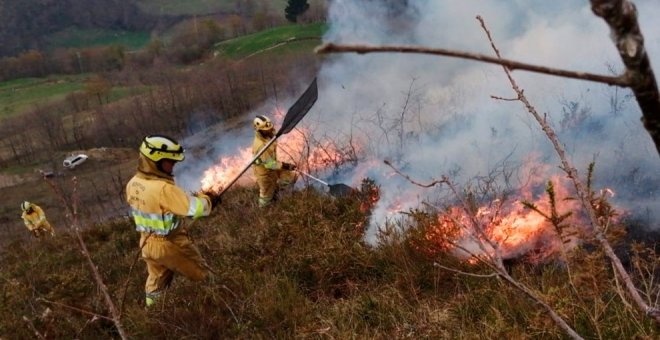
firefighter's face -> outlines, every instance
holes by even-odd
[[[176,161],[168,159],[164,159],[160,161],[161,170],[166,173],[170,175],[172,175],[173,169],[176,163]]]
[[[262,135],[263,136],[267,138],[272,138],[274,135],[274,129],[270,128],[272,129],[266,130],[261,130],[260,132]]]

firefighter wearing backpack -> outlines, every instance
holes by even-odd
[[[171,282],[175,272],[183,275],[194,281],[204,280],[208,274],[208,266],[189,236],[184,224],[184,217],[196,219],[210,214],[212,208],[220,203],[220,197],[210,192],[191,195],[175,184],[173,176],[173,169],[176,163],[184,160],[184,149],[177,141],[169,137],[160,135],[152,135],[144,138],[139,149],[139,161],[136,173],[126,186],[127,199],[136,228],[141,233],[140,244],[143,258],[147,266],[148,275],[145,285],[145,301],[147,307],[153,305],[158,297]]]
[[[279,187],[284,187],[293,184],[296,178],[294,170],[296,169],[295,164],[277,161],[277,143],[273,142],[261,155],[253,164],[253,168],[257,183],[259,187],[259,194],[258,203],[259,207],[265,207],[271,204],[276,198],[277,191]],[[253,155],[256,155],[262,147],[270,141],[275,135],[274,125],[267,117],[260,115],[253,119],[253,125],[255,132],[255,136],[252,147]]]
[[[40,238],[47,233],[54,237],[55,231],[46,218],[45,214],[41,207],[33,203],[25,201],[21,204],[22,214],[22,218],[27,229],[32,233],[35,238]]]

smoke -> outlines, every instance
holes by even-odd
[[[319,100],[300,124],[310,129],[313,139],[353,144],[360,153],[359,164],[317,175],[359,188],[362,179],[370,177],[381,187],[380,199],[374,208],[366,239],[375,244],[379,228],[389,221],[401,218],[402,212],[450,195],[445,188],[426,189],[411,184],[382,162],[386,159],[415,180],[427,183],[446,175],[459,187],[476,178],[505,173],[510,174],[498,184],[515,190],[529,182],[532,175],[548,179],[554,174],[561,174],[559,158],[537,123],[519,102],[492,99],[491,95],[506,98],[516,97],[500,66],[448,58],[408,54],[336,54],[325,56],[319,75]],[[620,73],[623,68],[605,23],[591,12],[588,1],[534,1],[367,0],[363,1],[335,0],[329,3],[329,29],[324,38],[324,42],[381,45],[414,45],[455,49],[493,55],[490,44],[475,17],[480,14],[485,20],[504,58],[558,68],[604,74]],[[641,113],[630,91],[589,82],[515,71],[514,76],[530,101],[555,129],[571,160],[584,179],[588,164],[595,161],[593,189],[612,188],[616,194],[611,200],[617,207],[655,227],[660,224],[660,159],[650,138],[640,122]],[[205,170],[216,164],[220,156],[234,155],[251,144],[253,133],[248,119],[233,126],[224,125],[182,141],[192,151],[175,171],[179,183],[190,191],[198,190]],[[659,28],[654,19],[660,15],[660,2],[636,1],[648,51],[654,65],[660,65],[660,38],[652,35]],[[543,164],[532,174],[526,161],[533,157]],[[273,112],[278,103],[265,103],[255,113]],[[279,103],[293,103],[294,97]],[[535,194],[543,194],[542,186]],[[300,83],[301,92],[307,84]]]
[[[374,209],[367,239],[373,242],[378,229],[389,219],[431,197],[439,195],[438,190],[421,189],[404,180],[382,162],[386,159],[420,182],[447,175],[460,184],[479,176],[486,176],[499,167],[517,167],[531,154],[539,154],[543,162],[555,165],[554,172],[558,173],[559,160],[542,130],[519,102],[494,100],[491,95],[507,98],[515,97],[501,68],[493,65],[440,57],[391,53],[387,54],[333,54],[324,62],[319,75],[320,98],[307,120],[324,127],[322,136],[339,140],[352,138],[362,144],[364,159],[358,166],[340,173],[335,179],[357,186],[362,178],[371,177],[381,186],[381,199]],[[480,14],[485,20],[504,58],[547,66],[603,74],[619,73],[623,68],[605,23],[591,12],[588,1],[498,1],[400,0],[362,1],[334,0],[329,7],[329,30],[324,37],[325,42],[359,44],[416,45],[457,49],[493,55],[488,41],[475,17]],[[660,220],[660,170],[660,160],[650,138],[640,122],[641,113],[630,91],[589,82],[515,71],[514,76],[530,101],[556,130],[573,163],[584,178],[589,163],[595,160],[594,188],[611,187],[617,194],[612,200],[616,205],[657,225]],[[646,36],[646,45],[654,65],[660,65],[660,38],[652,35],[658,29],[655,19],[660,12],[660,4],[652,1],[637,1],[641,27]],[[517,180],[526,181],[522,173]]]
[[[223,124],[214,126],[202,132],[189,137],[183,140],[182,143],[186,149],[186,160],[177,165],[174,170],[175,177],[178,185],[190,192],[195,192],[201,190],[201,181],[206,170],[218,164],[220,158],[239,154],[239,150],[251,147],[254,135],[254,132],[251,125],[251,119],[235,121],[233,125]],[[239,182],[246,183],[249,179],[252,172],[248,170],[243,178]]]

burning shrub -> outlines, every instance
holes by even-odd
[[[361,183],[360,189],[358,193],[358,199],[360,203],[360,211],[364,213],[368,212],[373,208],[380,198],[380,188],[373,179],[369,178],[364,178]]]
[[[451,212],[444,214],[436,214],[414,209],[406,214],[413,220],[415,227],[411,228],[409,234],[408,241],[414,249],[429,259],[436,259],[439,255],[446,254],[451,250],[455,248],[454,244],[461,234],[460,226],[458,226],[450,216]]]

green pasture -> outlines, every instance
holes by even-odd
[[[88,75],[53,76],[46,78],[23,78],[0,83],[0,119],[14,115],[23,113],[34,108],[39,105],[45,105],[63,100],[69,94],[76,91],[82,91]],[[115,101],[135,93],[135,90],[125,87],[114,87],[108,95],[108,101]]]
[[[190,0],[186,1],[174,0],[141,0],[137,3],[141,9],[148,13],[158,15],[202,15],[222,12],[225,13],[234,13],[237,9],[237,0]],[[269,4],[271,10],[283,11],[286,5],[287,0],[268,0]],[[255,0],[255,7],[257,2]]]
[[[96,46],[119,45],[123,45],[129,50],[139,49],[147,45],[150,40],[150,36],[148,32],[133,32],[113,30],[93,29],[77,29],[72,28],[57,32],[49,36],[47,40],[51,49],[58,48],[82,48]]]
[[[283,49],[287,50],[296,49],[311,49],[320,43],[320,39],[327,28],[327,25],[323,23],[316,23],[304,25],[292,25],[282,26],[252,34],[224,41],[216,45],[215,49],[222,55],[231,58],[238,59],[249,56],[258,52],[267,50],[276,46],[276,50]],[[318,40],[314,39],[306,40],[284,44],[277,46],[279,44],[296,38],[318,38]]]
[[[6,117],[21,113],[33,108],[37,105],[43,105],[64,99],[69,93],[83,89],[83,76],[65,76],[63,77],[35,78],[24,78],[0,83],[0,117]]]

